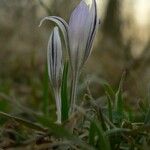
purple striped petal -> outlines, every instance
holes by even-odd
[[[58,29],[58,27],[55,27],[50,36],[50,38],[48,44],[47,56],[48,66],[48,70],[49,76],[54,87],[57,87],[59,85],[60,75],[62,64],[62,49],[60,37]]]
[[[90,15],[89,8],[87,4],[82,0],[78,6],[76,7],[71,16],[69,23],[68,31],[69,41],[70,49],[69,53],[71,61],[71,62],[73,69],[77,70],[80,66],[80,64],[82,64],[83,57],[84,53],[84,49],[85,49],[88,37],[89,28],[88,19]]]
[[[72,14],[70,18],[69,24],[69,28],[72,33],[73,33],[78,37],[79,37],[81,33],[84,29],[85,23],[87,19],[89,16],[89,8],[85,2],[83,1],[80,2],[80,3],[75,9]]]
[[[95,35],[99,24],[99,20],[97,12],[97,7],[96,0],[92,0],[92,5],[90,10],[90,14],[89,21],[91,25],[90,26],[90,30],[88,40],[87,39],[86,52],[84,58],[85,62],[89,56],[91,52],[92,47]]]

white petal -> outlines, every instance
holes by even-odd
[[[89,21],[91,25],[90,30],[89,36],[87,44],[86,52],[84,58],[85,62],[89,56],[91,52],[92,47],[95,35],[99,24],[99,20],[97,11],[97,7],[96,0],[92,0],[92,5],[90,11],[90,17]]]
[[[55,27],[50,36],[48,44],[47,56],[48,66],[48,71],[50,79],[53,84],[53,86],[58,86],[60,78],[61,69],[62,65],[62,49],[60,37],[58,29],[58,27]]]
[[[57,24],[61,31],[63,35],[65,42],[66,47],[68,50],[68,25],[65,20],[60,17],[54,16],[50,16],[43,18],[40,22],[39,26],[41,26],[45,20],[48,20],[53,22]]]
[[[79,5],[76,7],[71,16],[69,23],[68,33],[69,37],[69,42],[70,50],[69,52],[71,63],[72,66],[75,71],[79,69],[82,63],[83,59],[83,57],[87,41],[88,37],[89,28],[88,19],[90,14],[89,13],[89,8],[87,4],[83,1],[81,1]]]

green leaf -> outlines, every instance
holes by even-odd
[[[109,96],[112,102],[114,101],[115,97],[115,93],[112,88],[109,84],[104,84],[104,88],[107,96]]]
[[[117,93],[116,91],[115,102],[115,111],[119,114],[123,114],[123,102],[122,93],[120,89],[118,89]]]
[[[42,127],[39,125],[26,120],[21,118],[17,117],[11,115],[0,111],[0,116],[2,116],[9,119],[13,119],[23,125],[30,128],[35,130],[40,131],[46,132],[47,130],[47,129]]]
[[[123,83],[125,79],[125,71],[122,75],[122,76],[119,86],[118,90],[115,95],[115,111],[116,119],[114,119],[118,122],[116,123],[121,123],[122,120],[124,116],[124,109],[123,100],[122,91]]]
[[[133,114],[134,115],[132,110],[129,108],[128,107],[128,111],[126,113],[128,117],[128,119],[131,123],[132,122],[134,118]]]
[[[92,101],[90,101],[92,106],[93,106],[96,111],[97,117],[100,122],[101,122],[101,127],[102,125],[103,130],[107,130],[107,127],[105,122],[104,115],[102,111],[102,108],[98,105],[97,104],[93,99]]]
[[[150,124],[150,108],[149,108],[146,114],[144,123],[146,124]]]
[[[3,100],[0,99],[0,110],[3,111],[7,111],[9,107],[8,106],[9,103],[7,102],[9,101]]]
[[[142,112],[145,113],[147,112],[147,104],[145,104],[141,99],[138,104]]]
[[[92,120],[94,119],[91,120],[90,118],[90,123],[89,138],[89,144],[96,147],[97,148],[98,146],[98,149],[106,150],[110,150],[110,144],[108,139],[106,135],[105,134],[104,129],[103,131],[102,126],[100,122],[96,119]]]
[[[87,150],[95,150],[94,147],[91,146],[82,141],[79,137],[73,134],[67,129],[60,125],[59,125],[52,123],[50,119],[48,118],[43,117],[42,119],[41,117],[41,121],[43,125],[43,126],[47,127],[49,131],[48,132],[53,135],[55,135],[55,136],[60,138],[64,138],[68,140],[73,144],[75,144],[79,146],[80,147],[82,148],[80,149]]]
[[[101,125],[103,130],[106,131],[107,129],[105,121],[102,110],[100,109],[102,108],[97,109],[99,110],[98,114],[99,112],[98,118],[100,119]]]
[[[92,121],[90,124],[89,134],[89,138],[88,136],[89,140],[89,144],[93,146],[95,145],[95,138],[96,132],[95,125]]]
[[[123,103],[122,92],[119,90],[121,89],[119,89],[116,94],[115,103],[115,108],[113,114],[113,121],[118,124],[122,124],[121,123],[124,117],[124,110],[123,106],[124,108]]]
[[[112,113],[112,109],[111,96],[110,98],[109,94],[107,94],[108,105],[107,110],[108,108],[108,113],[109,119],[112,123],[113,122],[113,118],[112,115],[113,117]]]
[[[68,72],[68,62],[66,62],[64,66],[63,75],[62,81],[61,92],[62,107],[61,113],[62,111],[62,121],[66,121],[68,118],[69,107],[68,94],[67,86]]]
[[[59,125],[52,123],[51,120],[50,120],[45,117],[41,117],[41,121],[45,127],[46,127],[48,128],[44,128],[41,126],[24,119],[10,115],[6,113],[0,111],[0,115],[7,118],[12,119],[13,119],[23,125],[29,128],[39,131],[45,132],[50,134],[51,136],[51,134],[61,138],[65,138],[71,142],[72,144],[76,144],[80,146],[83,150],[95,150],[94,148],[89,145],[85,143],[79,138],[76,136],[72,134],[66,129]]]
[[[93,122],[95,125],[96,130],[98,137],[98,139],[97,144],[99,149],[106,150],[110,150],[110,144],[108,139],[105,134],[105,133],[102,129],[101,124],[96,120],[93,121]]]

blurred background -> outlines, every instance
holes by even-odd
[[[128,102],[132,104],[146,97],[150,94],[150,16],[150,0],[97,0],[101,22],[95,41],[92,54],[89,58],[83,70],[81,78],[82,78],[81,88],[83,84],[82,83],[89,82],[91,91],[95,98],[104,95],[104,92],[101,83],[107,81],[115,88],[117,88],[123,71],[126,71],[126,80],[124,84],[125,98]],[[45,69],[47,44],[52,25],[50,22],[44,23],[42,27],[38,27],[40,20],[44,17],[50,15],[56,15],[61,17],[68,21],[72,10],[73,10],[80,0],[0,0],[0,110],[9,110],[6,103],[5,99],[9,100],[10,96],[12,101],[18,101],[25,105],[34,107],[36,110],[43,98],[44,92],[43,88],[47,80],[45,80]]]

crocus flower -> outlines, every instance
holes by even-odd
[[[72,85],[72,98],[70,112],[73,113],[75,109],[76,94],[78,77],[80,70],[86,61],[90,54],[93,41],[96,31],[98,24],[97,11],[96,4],[95,0],[93,0],[93,2],[91,8],[83,1],[80,2],[80,3],[75,9],[72,14],[69,22],[68,33],[69,45],[70,49],[69,53],[71,64],[73,76]]]
[[[83,65],[87,59],[91,52],[91,48],[98,24],[97,12],[97,8],[95,0],[93,0],[92,6],[90,7],[82,0],[78,6],[76,7],[71,16],[69,23],[68,31],[69,43],[70,50],[69,52],[72,68],[75,71],[73,72],[77,72]]]
[[[50,80],[54,94],[55,99],[56,103],[57,115],[57,123],[61,124],[61,100],[60,96],[61,88],[61,79],[62,63],[62,49],[60,37],[58,27],[55,27],[52,32],[49,39],[47,50],[47,56],[48,68],[48,72]]]
[[[97,13],[97,7],[96,0],[92,0],[92,4],[91,6],[87,4],[84,0],[82,0],[79,4],[74,10],[71,15],[69,22],[69,24],[66,23],[66,21],[59,17],[53,16],[46,17],[42,20],[40,24],[42,24],[44,20],[49,20],[54,22],[58,25],[62,32],[64,39],[66,47],[68,51],[72,73],[72,88],[71,101],[70,112],[72,113],[74,112],[76,96],[76,87],[79,73],[81,69],[85,63],[91,52],[91,50],[94,38],[98,27],[99,21]]]

